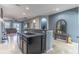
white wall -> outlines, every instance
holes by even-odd
[[[2,30],[1,26],[2,28],[1,24],[1,20],[0,23],[0,44],[2,40],[2,31],[1,28]]]
[[[35,29],[40,29],[40,21],[39,17],[35,17],[35,18],[30,20],[29,25],[30,28],[33,29],[33,20],[35,20]]]
[[[36,21],[35,25],[35,29],[40,29],[40,25],[39,20],[40,22],[39,17],[38,17],[34,19]]]
[[[33,20],[35,20],[35,29],[41,29],[41,20],[42,18],[46,18],[47,20],[47,29],[49,29],[48,25],[49,27],[49,17],[47,16],[39,16],[34,18],[30,20],[29,21],[29,28],[33,29]]]

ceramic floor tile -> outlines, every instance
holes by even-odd
[[[59,40],[54,40],[53,45],[53,50],[48,53],[51,54],[78,54],[78,43],[74,43],[70,44],[65,42],[67,41]]]
[[[17,40],[17,36],[16,35],[14,36],[8,36],[9,40],[4,43],[1,43],[0,46],[0,54],[21,54],[21,52],[19,48],[18,49]]]

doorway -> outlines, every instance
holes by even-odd
[[[21,23],[13,23],[13,28],[16,28],[17,32],[21,32]]]

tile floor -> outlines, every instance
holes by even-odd
[[[0,46],[0,54],[21,54],[21,52],[17,45],[17,35],[13,34],[15,35],[10,36],[12,35],[8,36],[9,40],[7,41],[4,42],[6,43],[1,43]]]
[[[73,44],[66,43],[66,41],[59,39],[58,40],[54,40],[53,43],[53,50],[48,53],[51,54],[78,54],[78,43],[71,43]]]
[[[78,44],[75,43],[69,44],[62,40],[54,40],[53,43],[53,50],[47,53],[48,54],[77,54],[78,52]],[[0,46],[0,54],[22,54],[20,50],[17,45],[17,35],[13,35],[15,36],[8,36],[9,40],[4,43],[1,43]]]

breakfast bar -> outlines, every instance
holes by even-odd
[[[31,33],[18,33],[18,34],[20,38],[19,40],[18,38],[18,43],[19,47],[22,52],[22,53],[27,54],[37,54],[42,53],[42,46],[43,42],[42,44],[43,39],[43,35],[45,34],[41,33],[35,33],[29,32]]]

